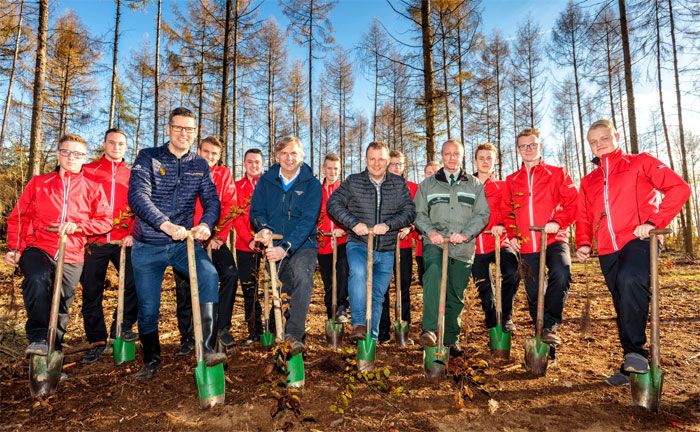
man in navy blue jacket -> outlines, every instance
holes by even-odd
[[[304,351],[305,324],[313,286],[313,277],[318,249],[316,223],[320,209],[322,197],[322,187],[309,166],[303,162],[304,155],[302,145],[299,139],[293,136],[285,136],[275,146],[276,164],[260,177],[252,198],[250,210],[250,221],[258,233],[257,240],[267,247],[272,241],[272,234],[281,234],[284,239],[273,242],[274,246],[266,250],[266,257],[268,261],[279,263],[279,278],[282,283],[282,292],[288,294],[290,307],[286,312],[286,340],[290,343],[293,355]]]
[[[132,234],[134,239],[131,255],[139,306],[139,335],[143,350],[144,366],[135,376],[140,380],[149,380],[160,367],[160,351],[158,325],[162,279],[167,265],[184,275],[189,275],[185,240],[189,229],[197,240],[207,240],[219,218],[220,203],[207,161],[189,150],[196,137],[196,124],[194,112],[184,108],[176,108],[170,113],[168,129],[170,141],[163,146],[141,150],[135,160],[130,179],[128,199],[136,217]],[[226,354],[215,352],[218,304],[218,274],[203,248],[196,242],[195,250],[203,335],[203,348],[206,365],[211,366],[226,361]],[[204,209],[199,225],[193,227],[195,203],[198,196]]]

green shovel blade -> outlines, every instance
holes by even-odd
[[[524,341],[525,361],[525,365],[527,370],[537,376],[541,376],[545,375],[549,359],[550,347],[547,343],[543,342],[540,337],[536,337],[532,338],[529,338]]]
[[[304,366],[303,355],[300,353],[291,357],[287,362],[287,372],[286,382],[289,387],[295,387],[293,388],[303,387],[305,382],[305,371]]]
[[[489,346],[490,350],[494,353],[505,354],[507,358],[508,354],[509,355],[511,347],[511,335],[509,332],[505,332],[501,324],[498,324],[494,327],[489,329]]]
[[[643,374],[631,373],[630,376],[631,389],[633,405],[637,406],[641,406],[655,412],[659,409],[660,397],[662,393],[664,373],[661,369],[650,365],[649,372]]]
[[[63,362],[63,356],[61,351],[54,351],[46,356],[31,354],[29,361],[29,376],[30,392],[33,397],[44,397],[55,393],[59,385]]]
[[[374,370],[374,364],[376,356],[376,341],[371,338],[371,334],[367,332],[365,339],[358,341],[357,356],[357,364],[359,372],[368,372]]]
[[[113,357],[115,365],[117,365],[134,360],[135,358],[136,347],[134,341],[124,341],[121,336],[115,339],[113,346]]]
[[[204,360],[197,363],[197,366],[194,371],[196,381],[200,400],[200,405],[206,405],[211,406],[216,403],[223,403],[225,392],[225,380],[223,364],[221,363],[211,367],[206,367]]]
[[[275,336],[269,331],[265,331],[260,335],[260,340],[261,346],[266,347],[270,347],[274,345],[275,341]]]
[[[444,377],[449,358],[449,348],[445,346],[440,347],[436,346],[425,346],[423,353],[423,362],[426,376],[430,381]]]

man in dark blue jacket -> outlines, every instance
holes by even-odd
[[[170,141],[163,146],[141,150],[135,160],[130,179],[128,198],[136,217],[133,232],[132,260],[139,306],[139,335],[143,349],[144,367],[135,375],[138,380],[149,380],[157,370],[160,363],[160,348],[158,332],[161,286],[164,273],[168,264],[183,275],[189,275],[185,240],[189,229],[197,240],[207,240],[219,218],[220,203],[207,161],[189,150],[196,136],[196,124],[194,112],[184,108],[176,108],[170,113],[168,129]],[[205,361],[208,367],[224,362],[226,354],[215,352],[218,304],[218,274],[203,248],[196,242],[195,250],[203,335],[203,348]],[[204,210],[199,226],[193,227],[195,203],[198,196]]]
[[[279,278],[282,283],[282,293],[286,293],[290,298],[288,302],[290,306],[286,313],[286,340],[290,343],[293,355],[304,351],[305,324],[313,285],[313,277],[318,249],[316,223],[320,209],[322,197],[322,188],[318,179],[314,177],[311,168],[303,162],[304,155],[302,145],[299,139],[293,136],[285,136],[275,146],[276,164],[260,177],[252,198],[250,210],[250,219],[253,227],[258,231],[257,240],[267,247],[272,241],[272,234],[281,234],[284,239],[274,242],[274,247],[266,249],[266,257],[268,261],[279,263]]]

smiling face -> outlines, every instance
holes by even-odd
[[[118,132],[110,132],[106,137],[103,143],[105,154],[106,159],[112,162],[122,162],[125,152],[127,148],[127,139],[122,133]]]
[[[619,147],[619,140],[620,136],[618,132],[612,130],[604,126],[598,126],[589,130],[587,134],[587,139],[592,152],[596,157],[600,157],[605,154],[613,152]]]
[[[182,155],[188,152],[196,137],[196,123],[194,118],[186,116],[177,115],[173,117],[169,126],[170,148],[171,152],[177,155]]]
[[[297,142],[292,142],[276,153],[276,161],[279,163],[283,174],[287,177],[295,173],[303,161],[303,152],[300,146]]]
[[[261,154],[251,152],[246,155],[244,161],[245,169],[247,177],[254,178],[260,176],[262,170],[263,164],[263,159]]]
[[[338,180],[341,170],[341,166],[340,161],[325,160],[323,167],[323,172],[326,179],[329,184],[333,184]]]
[[[474,161],[478,174],[487,175],[487,176],[492,174],[494,169],[496,157],[494,151],[482,149],[477,151],[475,160]]]
[[[523,161],[527,164],[532,164],[538,162],[541,156],[542,146],[538,137],[534,135],[528,135],[526,136],[522,136],[517,139],[517,148],[520,155]]]
[[[198,150],[198,154],[204,158],[208,163],[210,168],[216,165],[219,161],[221,157],[221,148],[207,141],[203,141],[199,149]]]
[[[385,176],[389,160],[389,152],[385,147],[377,148],[370,148],[367,149],[365,160],[366,158],[366,165],[370,175],[376,180],[381,180]]]
[[[391,157],[389,160],[388,171],[393,174],[400,176],[403,176],[405,165],[405,157]]]
[[[87,152],[86,145],[80,142],[74,141],[66,141],[61,143],[57,152],[57,157],[61,171],[67,172],[78,173],[81,169],[86,157]]]

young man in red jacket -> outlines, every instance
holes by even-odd
[[[19,265],[23,274],[22,291],[27,318],[26,335],[30,343],[25,354],[47,355],[48,350],[47,337],[52,295],[53,280],[57,263],[60,235],[68,234],[64,262],[61,298],[59,309],[56,350],[61,350],[63,337],[67,328],[69,308],[73,300],[83,265],[86,236],[102,234],[110,230],[112,226],[109,203],[101,186],[85,178],[81,170],[87,151],[86,141],[78,135],[68,134],[60,137],[57,155],[59,166],[55,172],[32,177],[7,220],[7,244],[11,249],[5,256],[6,263],[12,266]],[[58,233],[46,231],[48,227],[58,228]]]
[[[247,324],[248,335],[243,344],[250,344],[258,339],[262,331],[262,324],[261,317],[262,309],[258,297],[257,273],[260,265],[261,254],[257,249],[253,240],[254,232],[249,215],[251,198],[263,169],[263,154],[261,150],[256,148],[252,148],[245,151],[244,158],[245,173],[243,177],[235,183],[237,194],[237,207],[243,212],[234,221],[234,227],[236,234],[235,246],[240,280],[244,298],[245,319]]]
[[[346,253],[347,232],[344,227],[332,219],[326,211],[326,204],[330,196],[340,185],[341,162],[339,156],[333,153],[329,153],[325,157],[323,168],[325,178],[322,184],[322,200],[317,229],[319,238],[318,251],[318,258],[319,270],[324,286],[324,302],[329,319],[332,315],[332,236],[325,233],[332,233],[336,238],[337,256],[336,269],[337,291],[337,300],[336,321],[340,323],[347,323],[348,319],[346,314],[349,307],[348,292],[348,275],[349,271]]]
[[[646,341],[646,327],[650,298],[650,284],[649,231],[656,228],[665,228],[679,212],[690,195],[690,188],[681,177],[657,159],[647,153],[635,154],[625,154],[619,147],[619,134],[609,120],[599,120],[590,126],[587,137],[597,168],[582,179],[576,222],[577,259],[584,261],[590,257],[593,247],[597,244],[600,266],[613,300],[617,318],[618,332],[624,355],[624,361],[619,371],[606,379],[609,385],[624,385],[629,383],[629,373],[648,373],[648,351],[644,348]]]
[[[399,230],[398,236],[399,240],[400,256],[401,300],[402,315],[401,320],[410,324],[410,286],[412,281],[413,241],[418,239],[419,235],[414,226],[410,225]],[[379,342],[386,342],[390,340],[392,327],[390,317],[390,311],[393,309],[390,300],[390,295],[389,290],[386,291],[382,308],[382,314],[379,327]],[[395,150],[389,151],[389,163],[387,171],[403,178],[406,164],[406,160],[405,156],[401,151]],[[418,189],[418,184],[410,181],[406,181],[411,198],[413,199]]]
[[[571,283],[571,260],[567,229],[574,221],[577,209],[578,192],[568,172],[563,168],[546,164],[541,156],[542,148],[539,131],[533,128],[526,128],[517,135],[516,141],[517,149],[523,161],[521,168],[506,178],[501,200],[501,219],[503,223],[492,228],[492,232],[499,232],[502,236],[505,227],[513,250],[520,253],[521,257],[530,268],[532,276],[526,279],[525,283],[530,315],[534,322],[536,316],[541,232],[528,230],[530,226],[544,226],[547,237],[546,263],[548,271],[544,304],[544,318],[543,341],[554,347],[562,343],[556,331],[557,325],[561,322],[564,303]]]
[[[103,143],[104,155],[98,160],[83,166],[83,176],[101,185],[107,197],[112,217],[112,229],[104,235],[88,237],[83,270],[80,280],[82,287],[82,312],[86,337],[92,346],[82,358],[83,363],[95,362],[106,349],[107,334],[102,303],[106,274],[110,262],[119,270],[120,246],[114,242],[123,242],[126,249],[124,308],[122,331],[123,339],[127,341],[135,341],[139,336],[132,331],[132,326],[137,321],[138,305],[131,262],[131,248],[133,241],[131,234],[133,215],[128,204],[128,190],[130,171],[124,159],[124,155],[127,148],[127,135],[122,129],[112,128],[105,132]],[[113,336],[116,330],[116,307],[109,334]]]
[[[513,299],[520,281],[517,271],[518,265],[518,259],[517,255],[510,245],[507,235],[501,235],[499,246],[495,244],[495,237],[491,234],[482,233],[476,238],[476,251],[472,271],[472,276],[479,293],[485,317],[485,324],[487,329],[495,327],[497,323],[495,299],[492,287],[492,276],[489,266],[495,262],[495,248],[500,247],[502,287],[502,317],[505,331],[512,332],[515,327],[512,320],[512,311]],[[502,192],[505,182],[496,179],[494,173],[494,167],[498,157],[497,148],[490,143],[478,145],[474,157],[474,161],[477,171],[475,175],[484,185],[486,197],[490,208],[490,214],[489,221],[484,231],[490,230],[500,222],[500,208],[502,197]]]
[[[217,335],[219,340],[224,347],[229,348],[235,344],[235,340],[230,332],[232,313],[237,286],[237,272],[236,265],[231,252],[226,243],[232,227],[234,218],[231,213],[236,203],[236,188],[230,171],[227,167],[219,165],[223,148],[219,139],[213,136],[208,136],[200,142],[197,153],[208,162],[210,170],[221,204],[219,221],[212,231],[212,235],[208,241],[207,248],[211,250],[211,258],[219,276],[219,293]],[[181,346],[175,355],[182,356],[190,354],[194,349],[194,338],[192,320],[192,309],[189,279],[175,271],[177,312],[178,326],[181,338]],[[198,224],[203,213],[201,202],[197,199],[194,214],[194,223]]]

